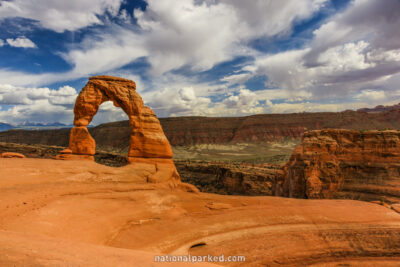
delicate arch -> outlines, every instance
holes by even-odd
[[[116,107],[121,107],[128,116],[132,131],[131,131],[128,157],[133,158],[161,158],[172,159],[172,149],[153,110],[145,106],[140,96],[136,91],[136,86],[134,81],[121,78],[109,76],[95,76],[88,79],[89,81],[77,97],[74,108],[74,123],[75,127],[71,130],[70,143],[69,147],[73,154],[91,156],[95,154],[95,142],[88,131],[87,126],[93,119],[102,103],[108,101],[112,101]]]

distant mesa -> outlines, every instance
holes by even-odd
[[[17,126],[34,127],[59,127],[68,126],[65,124],[57,122],[51,123],[45,123],[29,122],[25,122],[20,124]]]
[[[56,159],[85,159],[94,160],[94,155],[96,151],[96,142],[90,134],[87,127],[97,112],[101,104],[107,101],[112,101],[116,107],[120,107],[128,116],[131,129],[128,154],[128,161],[133,164],[147,164],[154,165],[159,174],[148,177],[148,181],[155,182],[176,178],[180,179],[172,159],[173,156],[171,147],[163,131],[159,121],[151,108],[145,106],[141,97],[136,91],[136,85],[134,81],[116,77],[108,76],[96,76],[89,78],[88,82],[77,97],[74,108],[74,127],[70,132],[69,148],[59,155]]]
[[[397,104],[389,106],[379,105],[373,108],[363,108],[356,110],[359,112],[374,113],[390,111],[395,110],[400,110],[400,103],[398,104]]]

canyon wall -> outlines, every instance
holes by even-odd
[[[400,109],[391,109],[380,112],[347,111],[335,113],[331,112],[319,113],[271,114],[266,114],[243,117],[220,118],[206,117],[191,117],[159,118],[160,122],[167,138],[172,146],[188,146],[198,144],[250,143],[271,142],[278,142],[286,140],[300,139],[305,131],[332,128],[351,129],[355,130],[390,129],[400,130]],[[115,122],[103,124],[88,129],[90,133],[94,138],[98,147],[102,149],[127,152],[131,129],[128,121]],[[69,139],[69,129],[62,129],[58,130],[47,130],[37,131],[14,130],[0,133],[0,142],[5,142],[67,146]]]
[[[288,162],[282,166],[265,164],[259,165],[219,162],[178,162],[177,167],[184,181],[194,184],[202,191],[223,194],[284,196],[294,198],[303,198],[316,199],[331,198],[352,199],[368,201],[380,201],[386,203],[400,203],[400,132],[392,130],[380,131],[361,131],[337,129],[309,131],[305,133],[300,144],[293,152]]]
[[[283,191],[285,196],[300,198],[347,198],[367,200],[383,200],[389,202],[397,202],[400,198],[400,132],[391,130],[383,131],[361,131],[331,129],[327,130],[319,130],[306,132],[303,137],[301,145],[295,149],[289,161],[284,167],[284,176]]]
[[[247,195],[260,196],[264,195],[271,196],[277,196],[282,195],[282,179],[283,171],[277,166],[271,165],[257,166],[253,166],[249,164],[239,164],[223,162],[201,162],[175,161],[176,166],[181,176],[182,181],[188,183],[192,184],[199,188],[202,192],[213,193],[228,195]]]

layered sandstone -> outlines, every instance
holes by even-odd
[[[245,256],[246,262],[216,262],[216,264],[239,266],[338,266],[346,265],[365,266],[371,264],[378,266],[397,266],[400,258],[400,214],[377,204],[348,200],[314,200],[267,197],[222,196],[213,194],[189,193],[186,187],[173,187],[164,183],[159,184],[147,183],[145,177],[156,170],[143,166],[129,165],[119,168],[108,167],[89,161],[59,161],[44,159],[0,159],[0,266],[157,266],[154,255],[178,255]],[[171,263],[172,267],[180,263]]]
[[[192,117],[160,118],[161,125],[171,145],[176,146],[189,146],[199,144],[253,143],[276,142],[287,140],[299,140],[305,131],[333,128],[361,130],[370,129],[395,129],[400,130],[400,113],[398,109],[389,109],[381,112],[370,113],[350,111],[333,113],[334,112],[314,113],[279,114],[266,114],[242,117],[230,118]],[[131,132],[129,121],[122,121],[103,124],[89,129],[90,134],[95,138],[98,148],[115,151],[128,151]],[[0,142],[5,142],[67,146],[69,141],[69,130],[64,128],[59,130],[28,131],[20,130],[13,130],[5,132],[0,132]]]
[[[175,181],[179,180],[179,175],[172,160],[172,150],[158,120],[151,108],[145,106],[140,96],[136,91],[136,86],[133,81],[121,78],[109,76],[96,76],[89,78],[89,81],[77,97],[74,108],[74,123],[75,127],[71,129],[68,152],[67,154],[65,150],[56,158],[62,160],[76,160],[83,159],[94,160],[96,148],[96,142],[88,131],[87,127],[97,112],[101,104],[107,101],[112,101],[115,107],[120,107],[128,116],[131,130],[129,139],[128,162],[138,167],[142,167],[145,169],[154,169],[155,173],[146,179],[149,182],[167,182],[168,180]]]
[[[252,164],[220,162],[204,162],[176,161],[176,165],[181,177],[182,181],[195,185],[203,192],[232,195],[254,195],[281,196],[282,180],[283,172],[278,165],[271,165],[265,164],[262,166],[252,166]]]
[[[0,154],[0,158],[25,158],[25,156],[23,154],[14,152],[4,152]]]
[[[358,131],[330,129],[326,130],[309,131],[304,134],[301,145],[296,148],[285,167],[284,190],[286,196],[302,198],[338,198],[342,197],[369,200],[385,199],[389,202],[397,202],[400,198],[400,131]]]
[[[73,154],[84,155],[94,155],[95,145],[94,139],[90,135],[86,127],[87,127],[97,112],[101,104],[107,101],[112,101],[116,107],[120,107],[128,116],[131,129],[128,156],[136,158],[172,158],[172,150],[157,118],[152,110],[144,105],[141,97],[136,91],[136,86],[134,82],[126,79],[109,76],[96,76],[90,78],[88,83],[82,90],[76,100],[74,111],[75,116],[74,121],[75,128],[71,130],[70,147]]]

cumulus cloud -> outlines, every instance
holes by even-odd
[[[210,103],[211,102],[209,98],[197,96],[195,92],[194,88],[190,87],[176,88],[166,87],[161,90],[150,92],[144,94],[144,98],[147,99],[146,104],[154,109],[158,116],[164,117],[169,116],[180,116],[197,115],[201,115],[205,109],[207,109]]]
[[[6,39],[7,42],[9,46],[15,47],[26,48],[35,48],[37,47],[35,43],[34,43],[29,39],[25,37],[19,37],[14,39],[10,38]]]
[[[0,121],[16,125],[26,122],[59,122],[69,124],[73,121],[73,111],[63,106],[57,105],[50,105],[47,100],[38,100],[32,103],[24,105],[16,105],[8,109],[4,109],[0,110]]]
[[[113,15],[118,13],[122,0],[87,0],[83,1],[77,0],[62,1],[44,0],[11,0],[9,1],[2,1],[0,4],[0,19],[9,18],[20,17],[34,20],[39,22],[42,27],[53,30],[57,32],[62,32],[66,30],[73,31],[95,24],[103,24],[99,17],[107,12]]]
[[[246,74],[228,76],[220,80],[227,82],[236,81],[243,83],[252,77],[259,75],[266,75],[270,81],[277,85],[283,91],[295,92],[302,91],[309,92],[308,100],[320,101],[330,99],[334,101],[343,101],[350,99],[367,103],[387,101],[383,96],[393,95],[394,83],[387,82],[400,74],[400,39],[398,35],[398,28],[400,24],[400,2],[395,0],[388,0],[383,6],[380,0],[356,0],[343,12],[332,17],[317,29],[309,46],[298,50],[286,51],[271,55],[260,54],[256,58],[255,62],[243,68]]]
[[[381,101],[386,100],[386,94],[384,91],[380,90],[363,90],[355,96],[355,99],[364,101],[368,103],[371,102]]]
[[[306,58],[308,65],[318,64],[318,58],[320,54],[333,47],[343,44],[356,41],[362,39],[366,39],[372,45],[371,49],[382,49],[385,51],[400,48],[400,38],[398,38],[398,26],[400,23],[399,11],[400,13],[400,2],[396,0],[387,0],[383,6],[381,1],[377,0],[356,0],[351,3],[351,6],[342,13],[335,16],[328,22],[323,25],[314,32],[314,38],[312,44],[312,49],[309,53]]]
[[[167,0],[163,1],[147,0],[148,5],[145,11],[135,10],[134,15],[144,32],[145,43],[151,52],[149,59],[155,74],[159,74],[188,65],[195,70],[206,70],[218,63],[232,58],[239,55],[252,54],[251,50],[246,46],[246,42],[257,37],[266,36],[283,35],[291,31],[294,21],[307,18],[322,7],[326,0],[286,1],[284,7],[278,2],[270,1],[220,1],[204,1],[200,2],[190,1],[179,1]]]
[[[17,87],[3,83],[0,87],[0,105],[12,105],[13,107],[9,109],[0,110],[0,121],[8,122],[14,124],[22,123],[27,121],[32,122],[54,122],[71,123],[73,115],[72,108],[77,96],[77,93],[75,89],[69,86],[65,86],[61,87],[57,90],[53,90],[45,87],[41,88],[35,88]]]
[[[244,24],[243,28],[239,28],[241,35],[250,38],[265,36],[284,35],[291,32],[293,22],[308,18],[323,7],[328,1],[326,0],[308,0],[304,1],[290,0],[286,0],[284,4],[278,1],[253,1],[231,0],[221,0],[216,3],[223,3],[234,7],[238,20]],[[214,1],[205,1],[210,3]]]
[[[146,103],[155,109],[158,116],[204,115],[219,116],[243,115],[263,112],[334,111],[368,105],[387,104],[395,97],[400,96],[398,85],[400,81],[400,39],[398,33],[400,22],[400,2],[396,0],[386,0],[384,6],[380,0],[355,0],[339,13],[327,18],[312,34],[312,39],[298,49],[269,54],[254,50],[251,46],[251,41],[260,38],[278,39],[291,33],[295,23],[311,17],[327,4],[328,0],[288,0],[284,3],[277,1],[203,0],[162,1],[148,0],[146,10],[135,10],[133,14],[118,11],[121,1],[101,0],[91,0],[78,4],[73,1],[68,4],[45,0],[13,0],[0,4],[0,18],[12,17],[10,9],[19,16],[37,20],[44,27],[58,31],[74,30],[90,25],[102,23],[98,15],[110,13],[127,22],[133,17],[138,24],[129,27],[108,23],[101,31],[92,30],[79,44],[75,44],[60,56],[72,66],[72,70],[64,73],[27,74],[7,69],[0,70],[0,82],[25,87],[40,87],[34,92],[24,94],[19,99],[12,94],[2,94],[0,99],[6,103],[18,103],[20,107],[46,101],[51,106],[68,107],[69,96],[54,95],[42,85],[105,73],[127,77],[138,81],[138,88]],[[217,64],[243,55],[255,59],[246,63],[239,71],[215,81],[202,81],[173,74],[176,70],[201,71],[208,70]],[[146,79],[120,68],[139,59],[143,59],[150,64]],[[121,119],[125,115],[105,102],[97,120]],[[269,77],[264,90],[252,91],[245,87],[246,82],[257,76]],[[32,5],[39,2],[48,4],[43,10],[37,11]],[[65,12],[56,20],[48,19],[52,12]]]
[[[4,42],[1,38],[0,41],[0,47],[4,46]]]
[[[91,123],[92,124],[96,125],[105,122],[115,121],[128,120],[128,117],[124,111],[120,108],[115,107],[113,103],[111,101],[107,101],[102,104],[99,109],[98,112]]]
[[[49,103],[63,105],[71,105],[74,103],[77,93],[75,89],[69,86],[65,86],[61,87],[57,90],[53,90],[45,87],[41,88],[36,88],[16,87],[12,85],[6,84],[2,84],[0,87],[0,98],[1,96],[0,104],[7,105],[17,105],[34,104],[38,100],[48,100]]]
[[[69,80],[99,73],[111,72],[139,58],[146,58],[151,65],[151,73],[155,76],[162,75],[170,71],[186,66],[194,70],[207,70],[216,64],[233,58],[239,55],[248,55],[254,52],[245,44],[252,38],[285,34],[290,31],[294,22],[310,16],[322,6],[325,0],[288,1],[283,8],[271,1],[262,2],[256,1],[249,2],[244,9],[240,1],[218,1],[214,2],[206,1],[199,4],[191,0],[179,1],[168,0],[162,1],[148,0],[146,10],[134,10],[134,16],[137,21],[139,28],[134,30],[111,24],[100,32],[94,33],[84,38],[82,42],[60,55],[74,68],[70,71],[63,73],[48,73],[35,75],[6,70],[0,70],[0,82],[6,82],[18,85],[42,85],[59,81]],[[121,1],[104,0],[76,1],[61,3],[45,0],[33,0],[27,1],[16,0],[3,3],[0,7],[0,18],[16,16],[37,19],[45,27],[58,31],[73,30],[100,22],[96,16],[107,11],[116,15]],[[250,12],[257,11],[258,16],[250,16]],[[56,19],[52,17],[55,13],[60,15]]]
[[[135,60],[135,59],[149,55],[149,52],[143,43],[142,39],[136,33],[118,26],[114,26],[106,33],[99,33],[84,40],[82,44],[66,53],[62,53],[62,57],[74,67],[72,71],[57,76],[71,77],[76,78],[114,70],[123,66]]]

